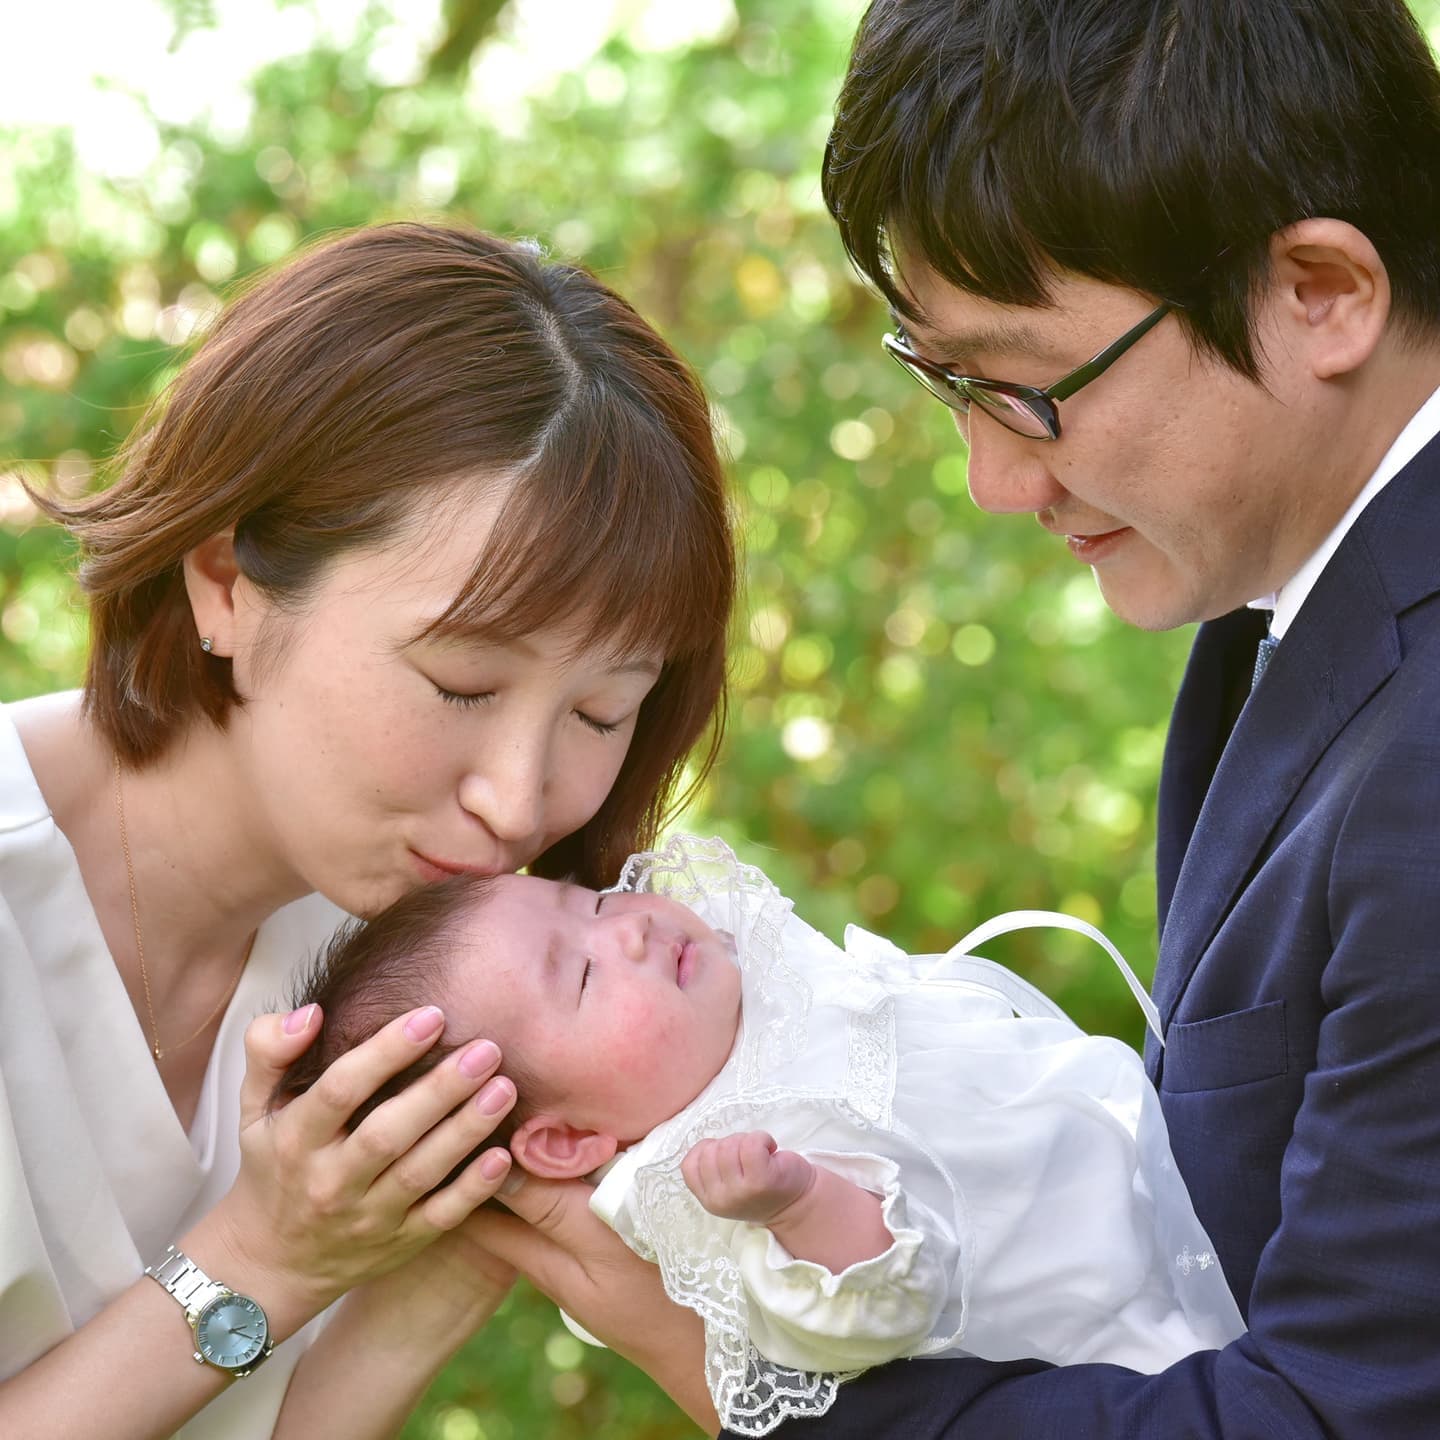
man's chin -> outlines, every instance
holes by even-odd
[[[1205,606],[1190,597],[1158,587],[1146,588],[1121,584],[1107,584],[1103,579],[1099,582],[1102,596],[1108,608],[1123,622],[1141,630],[1154,633],[1167,631],[1214,617]],[[1215,610],[1216,616],[1225,610]]]

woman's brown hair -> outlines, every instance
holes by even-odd
[[[297,608],[340,552],[382,545],[416,515],[428,489],[465,478],[502,478],[510,487],[501,515],[461,592],[429,632],[507,641],[559,622],[579,626],[577,646],[662,654],[663,673],[643,704],[624,765],[597,816],[533,863],[536,873],[606,883],[629,851],[648,845],[676,792],[686,755],[711,725],[698,773],[713,763],[723,705],[724,648],[736,577],[725,485],[704,395],[688,367],[626,302],[581,268],[545,261],[534,247],[467,230],[409,223],[365,228],[312,248],[238,297],[120,453],[118,478],[105,490],[75,502],[37,496],[44,509],[76,535],[93,627],[85,710],[128,766],[146,765],[201,716],[222,727],[238,695],[228,661],[201,652],[182,574],[186,552],[232,527],[240,571],[278,606]]]

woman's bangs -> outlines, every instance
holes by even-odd
[[[517,480],[464,587],[427,633],[436,636],[476,636],[504,644],[544,629],[572,630],[574,654],[599,647],[618,656],[657,653],[667,660],[709,647],[723,631],[729,605],[728,545],[723,500],[712,493],[708,477],[697,477],[683,448],[658,424],[644,438],[597,407],[580,406],[581,416],[567,416]]]

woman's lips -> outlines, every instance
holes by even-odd
[[[1073,555],[1084,564],[1093,566],[1109,556],[1132,532],[1130,527],[1121,527],[1110,531],[1087,535],[1066,534],[1066,542]]]
[[[436,883],[460,874],[486,874],[490,872],[481,867],[443,860],[428,856],[412,849],[410,853],[414,866],[426,883]]]

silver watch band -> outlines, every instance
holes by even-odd
[[[161,1261],[145,1268],[144,1273],[155,1280],[193,1317],[208,1303],[219,1296],[230,1292],[228,1287],[212,1280],[185,1254],[171,1244]]]

